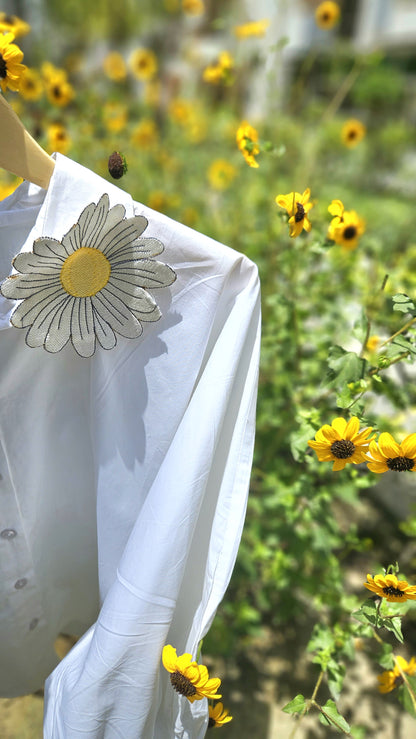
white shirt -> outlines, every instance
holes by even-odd
[[[200,739],[207,727],[207,700],[190,703],[175,692],[161,663],[161,650],[166,643],[194,656],[224,594],[232,572],[242,530],[252,457],[260,330],[259,284],[256,267],[244,256],[134,201],[128,194],[62,155],[55,155],[56,165],[48,191],[25,182],[0,205],[0,279],[10,275],[12,256],[32,250],[34,239],[46,236],[60,241],[89,203],[96,203],[107,192],[111,205],[123,204],[127,216],[144,215],[148,221],[145,236],[158,238],[164,246],[163,261],[176,271],[176,282],[153,293],[163,317],[145,325],[141,337],[130,339],[120,336],[111,351],[98,347],[91,358],[79,356],[70,342],[56,354],[25,344],[25,332],[9,324],[15,301],[0,297],[0,694],[9,697],[37,690],[46,678],[44,739]],[[59,665],[52,645],[59,632],[85,634]]]

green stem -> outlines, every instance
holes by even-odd
[[[288,738],[289,739],[294,739],[300,724],[303,718],[309,710],[312,705],[317,705],[315,699],[324,676],[325,672],[321,670],[314,688],[312,696],[310,700],[305,702],[305,706],[298,719],[293,729]]]
[[[414,691],[408,680],[406,675],[403,670],[402,670],[398,661],[396,657],[394,655],[394,661],[396,666],[399,671],[408,691],[412,702],[413,708],[416,713],[416,696]]]
[[[337,91],[324,113],[322,119],[323,122],[330,120],[336,113],[361,72],[361,65],[355,60],[354,64],[350,71]]]
[[[379,349],[394,340],[397,336],[401,334],[405,331],[413,324],[416,322],[416,317],[414,317],[409,321],[400,329],[382,343],[379,347]]]

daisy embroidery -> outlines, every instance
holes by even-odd
[[[82,212],[78,220],[60,240],[43,236],[34,241],[33,252],[22,252],[13,259],[13,266],[19,274],[13,274],[2,283],[1,292],[4,297],[21,301],[10,318],[13,327],[27,329],[26,342],[29,347],[42,347],[53,353],[60,351],[70,339],[77,353],[84,358],[92,356],[96,347],[96,339],[103,349],[113,349],[117,343],[116,334],[129,338],[136,338],[142,334],[142,321],[157,321],[161,315],[158,305],[147,289],[166,287],[174,282],[176,275],[170,267],[152,258],[164,251],[162,243],[157,238],[141,238],[148,222],[144,216],[125,217],[125,206],[117,205],[109,209],[109,196],[105,193],[97,204],[91,203]]]

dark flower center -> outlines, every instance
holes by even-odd
[[[414,459],[409,458],[401,456],[396,456],[398,457],[386,459],[386,463],[389,469],[393,471],[409,471],[413,469],[414,465]]]
[[[195,687],[188,678],[178,671],[170,674],[170,680],[173,687],[177,692],[184,696],[189,697],[195,695],[197,691]]]
[[[216,724],[215,720],[211,717],[209,717],[208,725],[208,729],[216,726]]]
[[[334,457],[341,459],[346,459],[352,456],[355,450],[355,446],[352,441],[343,439],[334,442],[331,446],[331,451]]]
[[[7,66],[5,61],[2,55],[0,53],[0,78],[4,79],[7,75]]]
[[[400,598],[405,596],[403,595],[405,595],[403,591],[399,589],[392,586],[384,586],[386,587],[382,588],[383,593],[387,596],[395,596]]]
[[[295,216],[295,222],[300,222],[304,219],[305,215],[305,211],[303,205],[298,202],[296,203],[297,209]]]
[[[352,139],[356,138],[357,134],[357,131],[355,129],[351,129],[348,133],[347,137],[350,139]]]
[[[357,230],[355,226],[347,226],[344,230],[343,234],[343,238],[347,240],[354,239],[357,233]]]
[[[59,85],[55,85],[52,89],[52,93],[54,97],[59,98],[61,97],[62,93],[61,89]]]
[[[331,17],[330,13],[328,12],[323,12],[321,15],[321,20],[324,22],[326,22],[330,21]]]

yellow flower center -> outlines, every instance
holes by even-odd
[[[64,290],[71,295],[77,297],[85,297],[94,295],[102,289],[108,282],[111,272],[111,266],[109,261],[102,252],[95,248],[87,247],[81,247],[68,257],[65,261],[61,270],[60,279]]]

